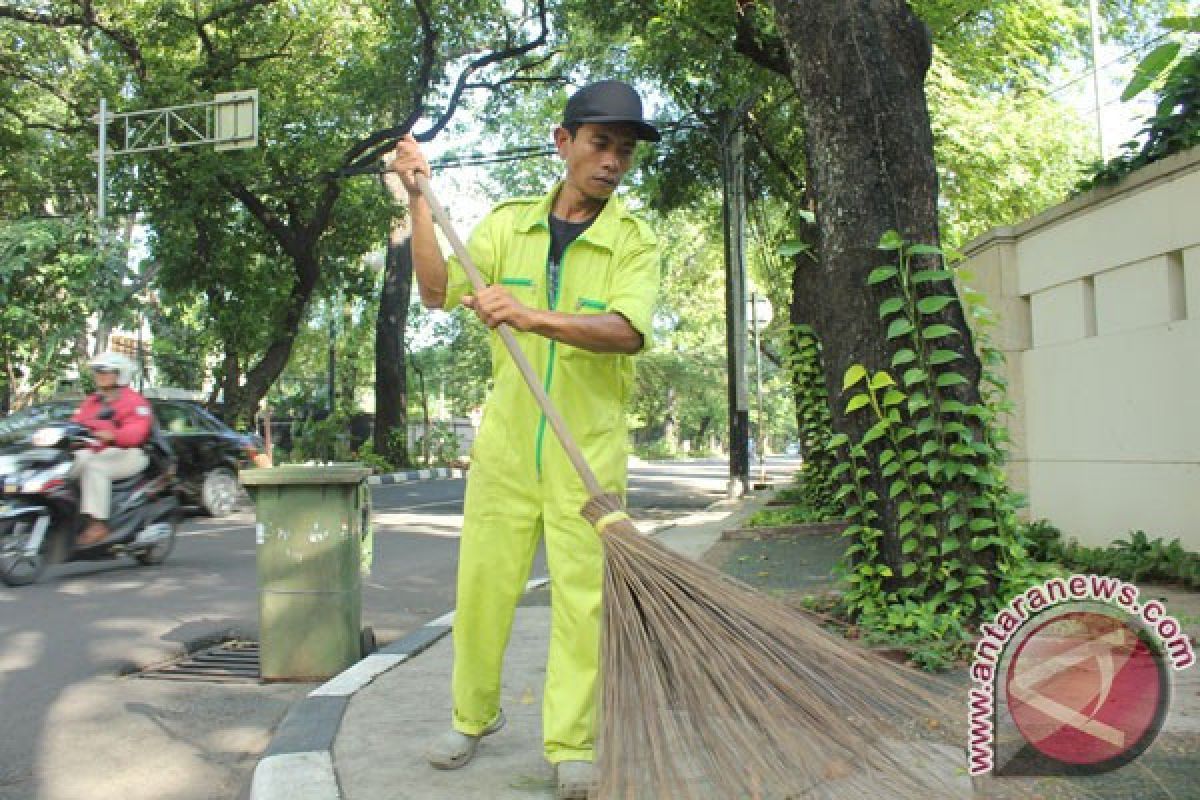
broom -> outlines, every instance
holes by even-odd
[[[950,766],[944,751],[922,744],[896,720],[923,721],[934,727],[946,710],[940,701],[892,664],[832,636],[778,602],[704,564],[676,554],[639,532],[616,496],[604,492],[506,323],[496,329],[579,475],[590,498],[581,512],[602,536],[605,551],[602,647],[603,692],[597,746],[600,797],[636,800],[738,800],[748,798],[855,797],[961,797],[943,781]],[[416,174],[418,186],[477,292],[486,286],[425,175]]]

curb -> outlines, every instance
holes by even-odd
[[[333,760],[333,749],[345,711],[353,695],[387,672],[423,652],[451,631],[455,611],[451,611],[413,631],[390,645],[366,657],[320,686],[291,708],[281,723],[254,771],[249,796],[250,800],[342,800]],[[549,584],[549,577],[527,581],[526,592]]]
[[[465,477],[468,471],[458,468],[434,468],[379,475],[368,476],[368,484],[372,486],[397,484],[401,483],[439,479],[456,479]]]

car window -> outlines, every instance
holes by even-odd
[[[196,423],[199,429],[211,432],[218,432],[222,431],[224,427],[222,423],[205,410],[195,406],[192,410],[196,419]]]
[[[188,409],[182,406],[171,403],[160,403],[155,405],[155,411],[160,427],[168,433],[175,434],[191,433],[196,431],[196,425]]]

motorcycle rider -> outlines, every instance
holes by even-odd
[[[151,405],[141,394],[129,387],[134,371],[134,364],[122,354],[107,351],[90,361],[97,391],[87,397],[71,419],[89,428],[98,443],[91,448],[78,452],[72,474],[80,479],[81,512],[89,522],[76,541],[79,546],[88,547],[101,543],[109,533],[108,523],[113,481],[134,476],[147,468],[149,460],[142,448],[151,435],[153,416]]]

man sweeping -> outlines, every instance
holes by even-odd
[[[659,276],[657,241],[646,225],[627,211],[614,193],[633,161],[638,141],[659,141],[658,131],[644,119],[641,100],[633,88],[619,81],[603,81],[582,88],[569,99],[554,139],[566,176],[544,196],[509,200],[496,206],[472,233],[467,248],[489,287],[475,294],[457,259],[444,260],[437,243],[431,213],[415,179],[415,173],[429,174],[428,164],[411,136],[398,143],[390,169],[401,176],[410,198],[414,271],[423,303],[433,309],[466,305],[491,329],[507,322],[606,491],[624,496],[626,484],[626,405],[633,387],[632,355],[648,347]],[[429,746],[428,759],[436,769],[457,769],[470,762],[482,737],[498,731],[505,722],[499,703],[502,665],[517,602],[524,589],[539,538],[544,535],[552,592],[552,625],[544,691],[543,728],[545,757],[555,766],[558,798],[584,798],[592,787],[603,568],[602,546],[596,531],[579,513],[589,496],[495,333],[491,337],[493,387],[473,450],[460,549],[455,622],[452,729]]]

